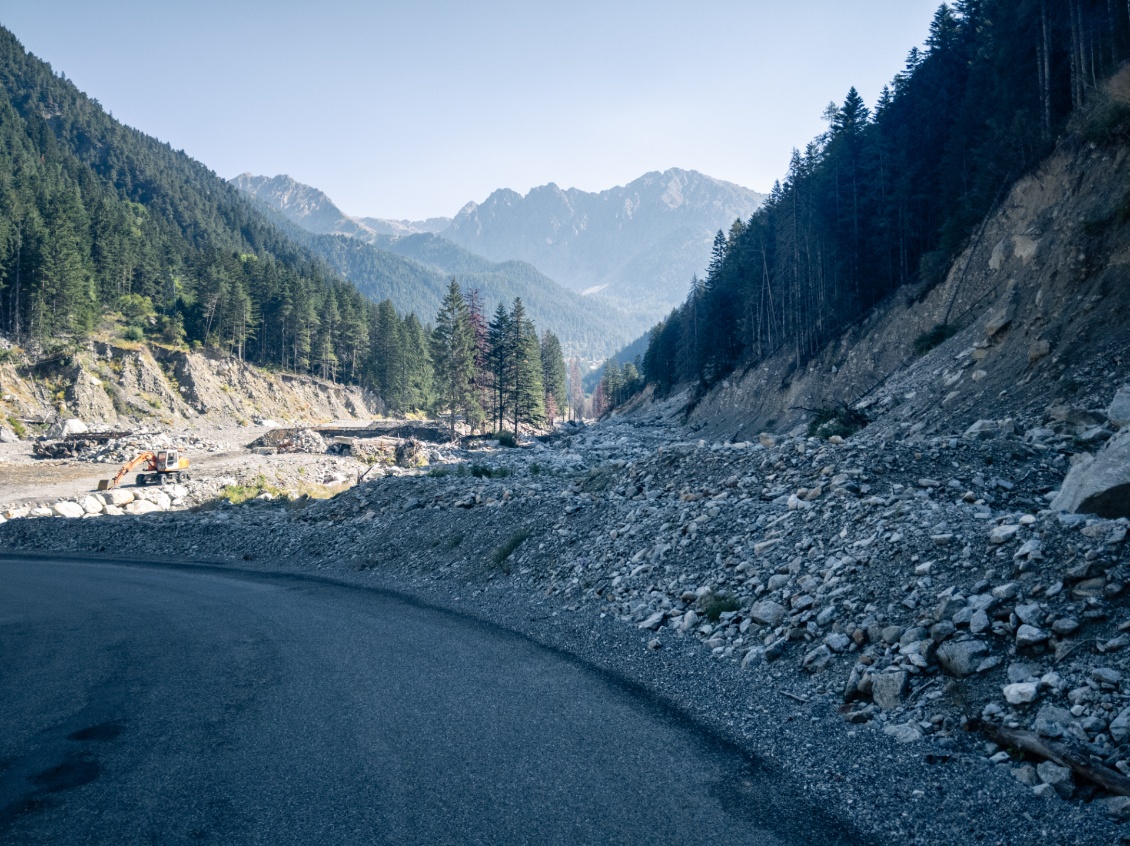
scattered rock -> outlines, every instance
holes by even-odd
[[[763,600],[753,604],[750,610],[750,618],[758,623],[772,627],[778,626],[787,614],[787,609],[779,603],[769,600]]]
[[[1050,761],[1044,761],[1036,766],[1037,774],[1043,783],[1051,786],[1061,798],[1068,799],[1074,791],[1074,784],[1071,770]]]
[[[1031,682],[1022,682],[1005,685],[1002,690],[1005,700],[1011,705],[1021,705],[1033,702],[1038,697],[1038,684]]]
[[[906,689],[908,676],[907,672],[899,671],[888,673],[882,673],[872,677],[872,698],[876,705],[885,710],[894,710],[901,706]]]
[[[952,641],[942,644],[937,651],[937,658],[942,667],[949,673],[958,677],[962,677],[974,674],[980,664],[989,654],[989,648],[985,642],[978,640],[966,640],[964,641]]]
[[[1106,418],[1116,427],[1121,428],[1130,425],[1130,383],[1119,388],[1106,411]]]

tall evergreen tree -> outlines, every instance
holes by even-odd
[[[507,412],[513,384],[514,345],[511,333],[511,316],[503,304],[499,303],[488,327],[489,363],[493,384],[495,427],[497,432],[502,429]]]
[[[555,416],[559,413],[564,417],[568,404],[565,365],[560,340],[547,329],[542,336],[540,352],[541,356],[543,385],[545,392],[545,407],[549,425],[553,425]]]
[[[474,393],[474,340],[468,307],[456,280],[452,278],[446,295],[437,314],[435,326],[432,333],[432,358],[437,390],[437,400],[439,407],[448,409],[451,438],[455,440],[457,414],[478,406]]]
[[[509,316],[512,357],[513,355],[512,411],[515,436],[522,422],[536,427],[544,420],[544,402],[545,392],[542,380],[541,350],[535,326],[527,317],[520,297],[515,299]]]

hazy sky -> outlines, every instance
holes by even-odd
[[[117,118],[185,151],[223,176],[285,173],[324,190],[349,214],[401,218],[452,215],[468,200],[482,201],[496,187],[522,191],[549,182],[597,191],[653,171],[680,166],[766,192],[787,167],[790,151],[823,130],[822,108],[855,85],[870,105],[901,66],[910,47],[921,44],[939,0],[755,0],[506,2],[421,0],[321,3],[195,0],[189,3],[117,0],[0,0],[0,21],[29,49],[102,103]]]

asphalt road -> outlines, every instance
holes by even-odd
[[[9,844],[588,844],[819,844],[851,842],[776,775],[627,684],[501,629],[382,593],[311,578],[205,568],[0,558],[0,843]]]

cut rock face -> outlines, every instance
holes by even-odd
[[[1077,513],[1092,513],[1108,519],[1130,516],[1130,429],[1121,429],[1094,457],[1087,456],[1072,467],[1064,481],[1060,491],[1051,504],[1052,509]]]

